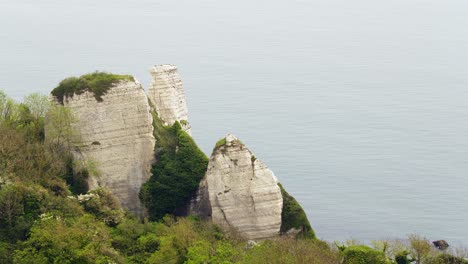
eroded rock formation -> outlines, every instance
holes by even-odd
[[[283,202],[282,195],[276,178],[270,169],[253,155],[251,151],[233,135],[229,134],[218,143],[210,159],[207,172],[200,186],[197,196],[192,202],[191,207],[192,213],[202,216],[211,216],[212,221],[227,230],[234,229],[242,236],[248,239],[261,239],[273,237],[279,235],[281,224],[281,217]]]
[[[76,120],[73,125],[79,136],[79,140],[75,143],[80,155],[96,164],[99,175],[91,175],[88,181],[90,189],[101,187],[109,188],[123,206],[123,207],[141,216],[145,214],[145,210],[139,199],[139,192],[142,184],[149,179],[151,165],[153,161],[155,140],[153,134],[152,118],[146,93],[138,82],[122,81],[109,89],[103,97],[103,102],[98,102],[92,92],[88,92],[65,99],[64,106],[71,108]]]
[[[155,107],[160,119],[167,125],[173,125],[176,120],[180,122],[183,129],[190,134],[190,126],[188,122],[188,113],[185,95],[181,79],[176,66],[172,65],[159,65],[151,68],[150,71],[152,78],[149,90],[149,97],[152,103]]]
[[[168,135],[160,135],[164,130],[159,128],[161,122],[169,126],[178,120],[184,130],[190,132],[187,114],[187,106],[181,80],[176,67],[171,65],[160,65],[152,68],[150,72],[153,78],[148,96],[139,83],[134,81],[133,77],[124,76],[110,87],[100,87],[103,92],[98,97],[89,89],[79,94],[74,94],[65,89],[54,95],[56,101],[71,109],[76,119],[72,125],[79,134],[74,143],[77,159],[89,160],[95,163],[99,175],[93,173],[88,180],[90,189],[104,187],[112,191],[123,207],[140,216],[146,216],[146,211],[139,198],[140,188],[151,176],[150,170],[155,160],[155,148],[165,141],[177,140]],[[273,173],[264,163],[257,159],[246,146],[233,135],[229,134],[218,142],[209,161],[208,168],[195,196],[189,204],[180,209],[184,212],[210,218],[216,224],[227,230],[235,230],[244,238],[254,240],[274,237],[278,235],[302,232],[310,237],[315,237],[308,221],[305,213],[296,200],[282,189]],[[158,115],[154,131],[152,114],[155,110]],[[98,72],[96,77],[107,77]],[[162,141],[156,142],[155,136]],[[57,98],[57,94],[66,94]]]

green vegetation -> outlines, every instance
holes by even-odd
[[[428,264],[468,264],[468,260],[464,259],[460,257],[456,257],[447,253],[443,253],[434,257],[430,260],[429,259]]]
[[[177,214],[177,210],[182,208],[196,191],[200,182],[206,171],[208,163],[208,159],[205,154],[201,151],[193,140],[186,132],[182,130],[180,125],[177,121],[173,126],[169,127],[164,126],[159,118],[154,113],[154,133],[157,141],[156,152],[158,162],[152,167],[152,175],[148,182],[143,185],[140,194],[141,199],[149,210],[151,220],[160,220],[165,214]]]
[[[112,194],[111,192],[105,189],[94,189],[96,190],[89,191],[87,195],[78,196],[78,200],[83,207],[86,212],[92,214],[99,220],[103,222],[109,226],[115,226],[122,222],[125,216],[124,212],[121,208],[120,204]]]
[[[263,242],[247,251],[246,255],[241,263],[247,263],[251,264],[262,263],[298,263],[323,264],[340,264],[342,258],[336,248],[333,248],[326,243],[318,240],[283,238],[285,237]]]
[[[215,150],[226,145],[227,144],[226,137],[224,137],[217,141],[217,143],[215,145],[214,150]],[[244,145],[244,144],[241,140],[237,139],[232,142],[239,144]]]
[[[64,97],[72,97],[76,94],[81,94],[87,91],[94,93],[96,100],[100,102],[102,101],[102,96],[105,95],[109,88],[121,81],[134,81],[133,76],[129,75],[119,75],[103,72],[97,72],[86,74],[79,77],[70,77],[65,79],[52,91],[52,95],[56,98],[57,101],[63,104]]]
[[[179,218],[167,216],[152,215],[158,222],[138,219],[123,210],[110,192],[102,188],[87,192],[86,171],[93,171],[92,163],[73,165],[67,138],[74,133],[67,129],[56,132],[51,140],[44,140],[44,119],[47,111],[52,116],[56,110],[56,124],[69,124],[70,115],[61,108],[51,108],[47,104],[34,108],[36,103],[27,102],[17,103],[7,97],[0,90],[0,263],[10,264],[49,263],[135,263],[140,264],[167,263],[172,264],[281,263],[352,264],[356,263],[437,264],[466,264],[467,251],[439,251],[425,238],[413,235],[406,240],[376,242],[374,248],[355,244],[346,246],[330,245],[317,239],[292,238],[285,236],[255,243],[244,241],[233,233],[226,234],[210,222],[191,217]],[[196,187],[206,168],[207,160],[189,136],[181,129],[179,124],[169,127],[162,126],[156,118],[155,128],[158,138],[157,151],[161,166],[153,168],[154,175],[151,183],[145,186],[149,200],[159,198],[157,190],[176,197],[162,201],[165,206],[154,210],[159,214],[168,211],[172,212]],[[281,187],[285,203],[283,231],[293,227],[308,231],[309,237],[315,237],[302,209]],[[38,94],[29,98],[35,102],[46,102]],[[176,181],[170,181],[169,176],[175,177]]]
[[[251,157],[251,162],[254,163],[257,159],[253,154]]]
[[[223,138],[218,141],[217,142],[215,146],[215,150],[216,149],[222,146],[226,145],[227,141],[226,143],[226,138]]]
[[[386,258],[383,252],[371,248],[367,246],[361,245],[354,245],[345,248],[342,253],[344,257],[343,264],[385,264],[389,263]]]
[[[399,251],[395,256],[395,263],[398,264],[409,264],[413,261],[412,260],[408,258],[409,252],[405,251]]]
[[[278,183],[279,188],[280,187],[283,198],[282,220],[281,231],[282,233],[286,233],[292,228],[300,230],[301,232],[299,235],[306,238],[315,239],[316,238],[315,234],[303,209],[297,201],[292,196],[287,193],[280,183]]]
[[[79,217],[67,218],[64,219],[53,215],[46,215],[35,223],[30,232],[30,238],[22,244],[18,251],[15,252],[14,263],[110,263],[121,260],[118,253],[111,246],[111,242],[109,233],[104,224],[97,221],[90,215],[84,215]]]

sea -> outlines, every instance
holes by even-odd
[[[133,75],[147,87],[150,81],[149,68],[157,64],[174,64],[178,66],[185,87],[193,136],[206,154],[210,155],[216,141],[228,133],[236,135],[263,161],[270,167],[285,187],[303,206],[318,236],[328,241],[358,240],[369,244],[371,240],[402,238],[415,232],[432,240],[445,239],[450,244],[468,246],[468,0],[239,0],[235,1],[189,0],[162,1],[156,0],[0,0],[0,88],[17,101],[32,92],[49,93],[62,79],[98,70]]]

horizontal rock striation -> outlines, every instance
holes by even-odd
[[[73,126],[79,134],[79,141],[74,143],[82,157],[95,163],[100,175],[91,175],[88,181],[90,189],[102,187],[108,188],[117,198],[123,207],[140,216],[145,215],[145,210],[139,199],[139,192],[142,184],[149,179],[151,166],[154,156],[155,139],[153,135],[152,117],[150,113],[150,108],[145,91],[139,83],[130,81],[122,81],[110,88],[102,98],[103,102],[98,102],[92,92],[87,92],[64,99],[64,106],[71,108],[76,120]]]
[[[264,163],[259,160],[234,136],[229,134],[218,143],[210,159],[207,172],[201,184],[196,197],[192,200],[191,209],[195,215],[205,215],[210,212],[212,221],[227,230],[236,230],[239,234],[247,239],[264,239],[279,235],[281,224],[281,217],[283,202],[281,191],[277,184],[277,179]]]
[[[150,100],[155,107],[159,117],[166,125],[173,125],[176,121],[180,122],[183,129],[190,134],[190,126],[188,122],[188,113],[186,99],[181,78],[177,70],[177,67],[173,65],[159,65],[151,68],[150,72],[152,79],[149,90],[149,96]]]

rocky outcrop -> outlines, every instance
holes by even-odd
[[[159,117],[166,125],[173,125],[176,121],[180,122],[183,129],[190,134],[190,126],[188,122],[188,113],[185,95],[181,79],[176,66],[172,65],[159,65],[151,68],[150,71],[152,78],[149,90],[149,99],[155,107]]]
[[[90,189],[104,187],[112,191],[124,208],[141,216],[145,214],[145,210],[139,199],[139,192],[142,184],[149,179],[151,165],[153,161],[155,140],[153,134],[152,118],[148,101],[145,91],[138,82],[122,81],[110,88],[102,98],[103,102],[98,102],[93,93],[88,91],[64,100],[64,105],[71,109],[76,119],[73,126],[79,135],[79,140],[75,142],[78,152],[85,160],[90,160],[96,164],[99,175],[91,175],[88,181]]]
[[[449,246],[449,244],[444,240],[437,240],[432,242],[434,246],[438,249],[444,251],[442,250],[446,250]]]
[[[178,120],[183,129],[190,133],[185,96],[176,66],[160,65],[152,68],[150,72],[153,78],[148,96],[139,83],[134,81],[133,76],[96,73],[65,79],[52,93],[55,100],[71,110],[75,118],[72,123],[79,136],[73,137],[72,144],[76,150],[75,159],[94,162],[97,173],[92,172],[87,182],[91,190],[103,187],[111,191],[123,207],[140,216],[146,216],[146,211],[139,198],[141,186],[150,178],[152,165],[156,166],[154,148],[158,150],[158,156],[166,148],[175,148],[174,152],[183,151],[176,146],[179,139],[161,125],[172,125]],[[190,203],[177,208],[183,216],[187,213],[209,218],[216,224],[227,230],[235,230],[244,238],[253,240],[269,238],[282,234],[293,234],[302,233],[313,238],[315,236],[305,213],[295,199],[286,192],[278,182],[272,171],[252,154],[250,150],[233,135],[229,134],[217,143],[209,162],[207,171]],[[205,155],[200,155],[204,157],[192,165],[197,166],[203,163],[203,168],[195,174],[198,181],[205,171],[207,161]],[[183,201],[192,194],[197,185],[196,181],[188,192],[176,195],[184,195]],[[161,197],[151,201],[156,204]],[[153,120],[154,111],[159,115]],[[170,196],[175,193],[171,188]],[[187,160],[188,153],[183,160]]]
[[[253,155],[249,149],[234,136],[229,134],[217,144],[210,159],[207,172],[201,184],[196,197],[191,201],[191,212],[197,215],[211,217],[213,222],[228,230],[236,230],[239,234],[247,239],[263,239],[277,236],[280,232],[283,201],[281,192],[276,178],[270,169]]]

